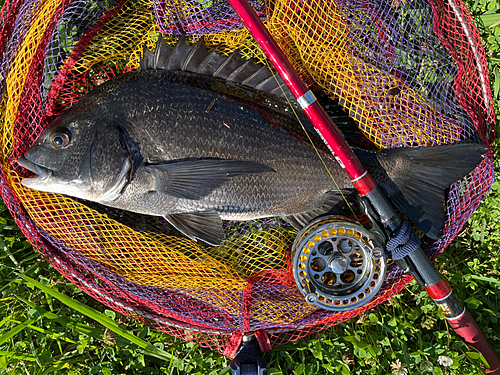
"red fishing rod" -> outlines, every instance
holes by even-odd
[[[374,180],[361,164],[339,131],[325,112],[312,93],[298,76],[291,65],[285,57],[277,44],[246,0],[228,0],[231,4],[278,73],[284,81],[296,99],[299,105],[316,129],[335,158],[351,179],[353,185],[362,198],[365,207],[383,227],[389,239],[387,248],[395,236],[400,237],[401,229],[404,224],[391,204],[381,192]],[[413,275],[419,284],[426,288],[432,298],[444,314],[450,325],[465,342],[482,353],[491,368],[485,370],[487,374],[493,374],[500,375],[500,360],[483,333],[475,321],[453,294],[450,286],[439,273],[417,243],[399,259],[395,261],[404,271]],[[410,242],[416,236],[410,228],[404,236],[403,240]]]

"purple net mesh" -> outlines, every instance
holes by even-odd
[[[164,34],[173,35],[189,34],[190,35],[199,35],[212,34],[229,31],[241,28],[244,26],[239,17],[227,1],[219,0],[198,2],[197,5],[184,7],[175,2],[162,0],[153,0],[153,6],[154,14],[158,23],[159,30]],[[265,6],[263,1],[253,0],[249,2],[259,16],[263,19],[265,18]]]
[[[2,165],[0,183],[2,196],[16,221],[32,244],[65,277],[94,298],[113,309],[163,331],[231,356],[244,333],[255,332],[275,346],[342,322],[388,299],[404,287],[412,279],[392,264],[378,297],[362,308],[345,313],[326,311],[307,304],[294,284],[289,249],[296,232],[282,220],[274,218],[243,223],[226,221],[224,228],[230,245],[214,248],[192,245],[161,219],[136,215],[59,196],[37,194],[22,187],[19,180],[27,173],[15,162],[57,114],[72,105],[91,88],[122,73],[136,69],[143,43],[153,46],[157,31],[170,35],[203,35],[211,44],[221,44],[221,51],[229,53],[238,47],[244,56],[259,58],[255,45],[228,4],[222,1],[149,2],[143,1],[18,1],[5,3],[1,18],[0,90],[2,103]],[[485,58],[478,33],[464,5],[453,0],[385,1],[324,1],[312,4],[298,0],[285,2],[252,2],[304,79],[337,98],[373,145],[385,148],[408,146],[429,146],[466,140],[490,145],[493,140],[494,116]],[[493,160],[490,152],[479,166],[467,177],[451,186],[446,203],[447,219],[443,237],[426,248],[427,255],[436,256],[450,243],[488,192],[494,179]],[[148,271],[133,274],[131,264]],[[174,254],[169,246],[178,246],[183,249]],[[158,252],[143,256],[150,247]],[[177,277],[177,283],[168,283],[169,277]],[[172,255],[163,259],[161,251]],[[168,281],[155,284],[155,278]]]

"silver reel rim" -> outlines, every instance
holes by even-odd
[[[308,303],[327,310],[343,312],[353,310],[364,305],[374,298],[380,289],[385,278],[387,267],[387,260],[382,246],[377,240],[376,235],[348,218],[337,216],[328,216],[314,220],[299,232],[292,246],[293,273],[296,284]]]

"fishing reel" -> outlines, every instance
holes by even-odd
[[[308,303],[327,310],[343,312],[355,309],[364,305],[372,299],[380,289],[386,274],[387,264],[385,253],[375,234],[349,219],[341,216],[330,216],[315,219],[299,232],[292,246],[293,273],[296,284]]]

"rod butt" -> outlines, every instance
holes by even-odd
[[[450,325],[461,338],[470,346],[476,349],[484,356],[490,367],[490,369],[485,369],[486,374],[500,375],[500,362],[499,358],[480,328],[468,311],[465,311],[462,315],[457,318],[448,320]]]

